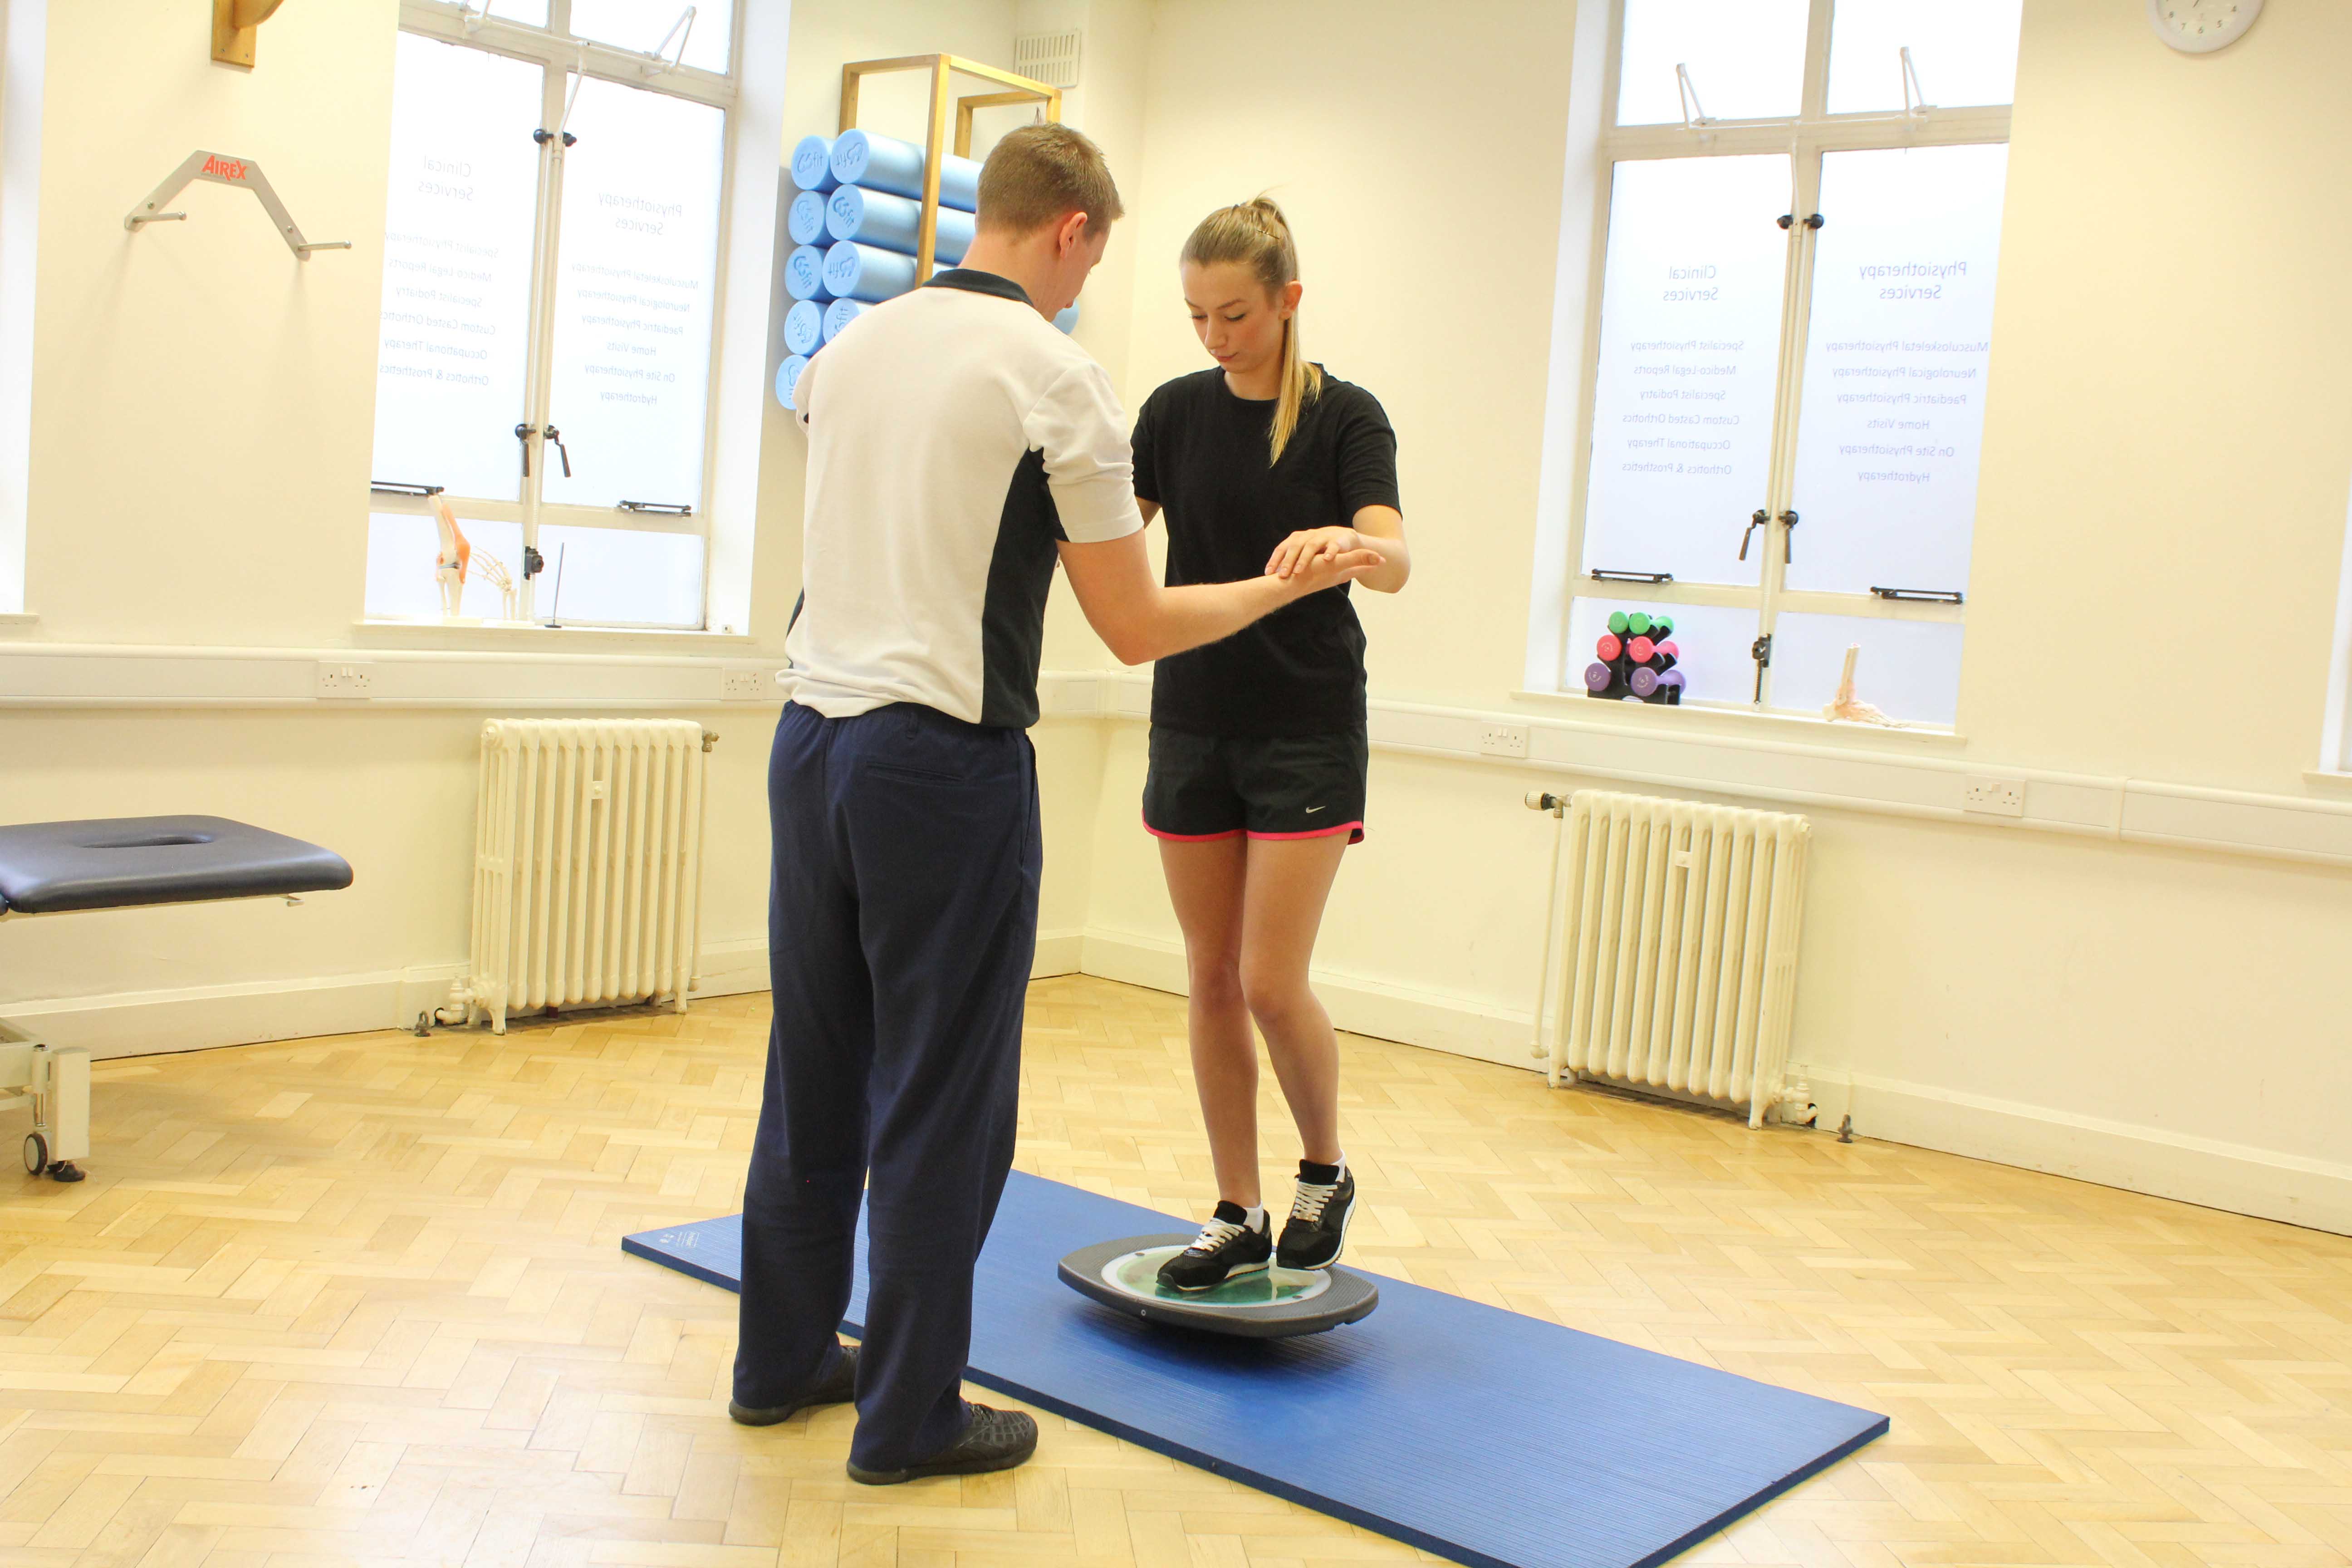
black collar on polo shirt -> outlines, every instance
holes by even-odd
[[[923,286],[950,288],[992,295],[1033,306],[1030,297],[1023,287],[1013,280],[988,271],[961,268],[954,268],[936,273]]]

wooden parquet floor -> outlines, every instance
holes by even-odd
[[[619,1253],[620,1235],[734,1208],[761,1085],[766,999],[742,996],[665,1015],[475,1035],[345,1037],[100,1065],[92,1180],[76,1188],[0,1175],[0,1564],[637,1563],[720,1568],[989,1568],[1064,1563],[1267,1568],[1431,1558],[1048,1415],[1039,1458],[1016,1473],[869,1491],[845,1481],[847,1409],[751,1432],[725,1417],[735,1299]],[[1893,1415],[1891,1436],[1692,1552],[1686,1563],[2317,1567],[2352,1563],[2352,1240],[1922,1152],[1549,1089],[1534,1074],[1348,1038],[1346,1138],[1366,1196],[1350,1255],[1369,1268]],[[1076,976],[1033,988],[1019,1163],[1028,1171],[1185,1213],[1210,1198],[1175,998]]]

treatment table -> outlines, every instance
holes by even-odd
[[[352,869],[342,858],[315,845],[215,816],[169,816],[0,826],[0,918],[304,893],[348,888]],[[0,1109],[30,1099],[35,1125],[24,1143],[26,1170],[62,1182],[78,1182],[85,1175],[76,1163],[89,1155],[90,1057],[86,1049],[53,1047],[0,1021]]]

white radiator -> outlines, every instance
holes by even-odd
[[[664,1001],[684,1012],[697,966],[706,741],[701,725],[685,721],[487,721],[482,731],[469,977],[453,989],[452,1002],[463,1001],[467,1024],[486,1016],[501,1034],[509,1012]]]
[[[1782,1097],[1793,1002],[1809,825],[1802,816],[1606,792],[1577,791],[1571,797],[1529,796],[1560,818],[1543,976],[1538,997],[1537,1049],[1554,1085],[1581,1076],[1746,1107],[1754,1128]]]

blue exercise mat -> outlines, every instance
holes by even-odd
[[[1190,1227],[1167,1215],[1013,1172],[978,1270],[970,1380],[1142,1446],[1461,1563],[1500,1568],[1643,1568],[1664,1561],[1887,1430],[1887,1418],[1379,1276],[1381,1308],[1360,1323],[1302,1338],[1256,1342],[1155,1327],[1088,1300],[1057,1280],[1058,1259],[1087,1243]],[[625,1237],[624,1250],[731,1289],[740,1280],[740,1215]],[[844,1330],[861,1332],[865,1280],[863,1226],[856,1287]]]

